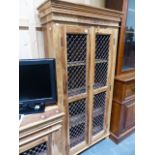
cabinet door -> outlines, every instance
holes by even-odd
[[[128,103],[130,104],[125,105],[125,110],[124,125],[124,129],[126,130],[133,127],[135,123],[135,106],[134,102],[132,103]]]
[[[90,123],[89,124],[91,125],[90,130],[90,137],[91,135],[90,141],[92,141],[92,143],[97,140],[101,138],[106,134],[107,134],[107,129],[109,126],[109,116],[111,108],[111,103],[109,103],[110,94],[111,80],[112,76],[114,73],[112,66],[114,66],[112,56],[115,57],[115,55],[113,55],[114,50],[113,45],[114,47],[114,31],[111,29],[105,29],[101,28],[103,29],[94,29],[94,35],[92,31],[92,42],[94,42],[94,46],[91,49],[91,61],[90,61],[92,68],[90,68],[90,90],[89,97],[91,105]]]
[[[49,143],[47,135],[46,137],[44,137],[40,139],[34,141],[23,146],[21,146],[19,152],[20,152],[19,155],[52,155],[51,151],[50,153],[50,148]]]
[[[86,146],[87,146],[87,134],[88,132],[87,127],[88,123],[87,119],[88,105],[88,98],[87,100],[88,94],[88,73],[89,43],[89,39],[88,28],[80,26],[65,26],[61,29],[63,29],[64,52],[65,60],[63,64],[64,68],[64,82],[65,80],[64,87],[64,100],[66,112],[66,121],[67,123],[66,128],[66,132],[68,144],[67,148],[68,152],[70,149],[70,154],[73,154],[79,150],[80,150]]]
[[[63,61],[63,69],[64,91],[64,101],[66,113],[66,129],[67,149],[70,154],[74,154],[86,147],[100,138],[103,138],[107,133],[110,122],[110,115],[111,105],[109,105],[111,80],[114,76],[114,65],[113,63],[115,58],[114,49],[113,44],[114,46],[114,31],[111,29],[95,29],[94,27],[90,28],[79,26],[63,26],[61,32],[63,37],[61,45],[63,46],[63,57],[66,57]]]

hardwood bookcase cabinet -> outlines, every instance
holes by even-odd
[[[56,58],[58,100],[59,105],[65,114],[65,119],[63,127],[64,135],[61,140],[64,141],[65,150],[63,154],[70,155],[77,154],[100,140],[109,136],[111,105],[113,93],[113,87],[117,41],[119,24],[121,20],[122,13],[118,11],[113,11],[106,9],[98,8],[85,5],[77,4],[61,1],[47,1],[38,8],[40,18],[44,31],[45,49],[47,58]]]
[[[120,142],[123,138],[127,137],[128,135],[134,131],[135,127],[135,84],[134,73],[129,73],[127,74],[119,75],[115,77],[114,93],[113,100],[112,112],[111,119],[111,136],[110,136],[116,143]]]

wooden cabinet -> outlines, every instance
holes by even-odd
[[[135,68],[135,0],[107,0],[106,3],[106,8],[122,11],[124,12],[122,20],[120,27],[119,38],[118,47],[117,62],[116,69],[116,73],[117,75],[134,72]]]
[[[117,76],[116,75],[114,89],[113,104],[112,108],[111,125],[111,137],[114,141],[118,143],[120,141],[129,134],[133,132],[134,131],[135,121],[135,85],[134,74],[129,74],[128,72],[128,74]]]
[[[62,132],[63,114],[56,105],[49,110],[43,113],[38,114],[34,114],[26,116],[24,118],[20,126],[19,135],[19,154],[22,155],[35,155],[33,154],[42,155],[63,155],[63,151],[62,147],[63,145],[62,141],[58,141],[59,138],[60,140],[62,136]]]
[[[118,51],[116,65],[116,75],[114,88],[113,105],[112,109],[111,132],[112,138],[117,142],[118,142],[126,136],[133,131],[134,127],[134,115],[135,110],[134,107],[135,107],[134,103],[135,97],[134,98],[135,92],[135,86],[134,79],[135,79],[134,75],[135,69],[134,70],[135,62],[135,38],[134,40],[135,30],[135,0],[117,0],[117,2],[114,0],[107,0],[106,3],[106,7],[111,9],[123,11],[124,13],[122,18],[122,22],[121,22],[119,34]]]
[[[43,24],[46,52],[46,57],[56,58],[58,93],[58,100],[60,107],[65,111],[65,119],[63,128],[65,145],[66,151],[63,153],[67,155],[77,154],[100,140],[109,136],[111,107],[113,91],[113,87],[117,42],[119,23],[121,20],[122,13],[120,12],[114,11],[77,4],[60,1],[47,1],[38,8],[42,26]]]
[[[134,127],[135,119],[135,110],[134,99],[132,102],[125,105],[125,115],[124,120],[125,118],[124,123],[125,121],[125,127],[123,128],[128,129]]]

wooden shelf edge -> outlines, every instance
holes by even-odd
[[[135,101],[135,95],[132,95],[131,97],[123,101],[118,101],[120,100],[113,99],[113,103],[124,104],[134,101]]]
[[[115,77],[115,80],[122,82],[125,82],[123,83],[128,82],[135,80],[135,72],[131,73],[128,73],[119,75]]]
[[[44,112],[44,113],[33,114],[28,116],[25,116],[25,117],[19,128],[19,132],[23,132],[30,129],[34,128],[41,125],[46,124],[51,121],[55,121],[54,120],[62,118],[65,115],[64,112],[60,111],[60,110],[56,105],[54,108]]]

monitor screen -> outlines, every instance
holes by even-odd
[[[55,70],[53,64],[53,62],[49,60],[23,60],[20,62],[19,69],[19,101],[22,102],[26,102],[30,101],[39,100],[51,99],[51,100],[55,99],[56,94],[55,81]]]

